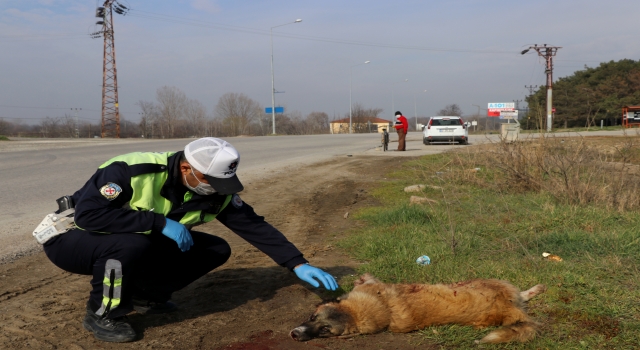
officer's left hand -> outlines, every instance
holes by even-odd
[[[334,277],[320,269],[312,266],[308,264],[302,264],[293,269],[294,271],[299,278],[304,281],[309,283],[315,287],[319,287],[319,283],[314,279],[317,279],[323,283],[324,287],[328,290],[334,291],[339,287]]]

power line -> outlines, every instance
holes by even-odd
[[[386,44],[340,39],[329,38],[280,33],[273,36],[295,39],[350,45],[389,48],[426,51],[447,52],[474,53],[497,54],[516,54],[517,50],[511,51],[479,50],[440,48],[434,48],[408,45]],[[167,22],[187,25],[191,26],[218,29],[252,34],[265,35],[270,35],[269,31],[258,29],[234,26],[184,18],[131,9],[128,15],[135,17],[157,20]],[[149,15],[141,14],[137,14],[137,12],[147,13]]]
[[[50,116],[42,117],[1,117],[0,115],[0,119],[22,120],[35,120],[54,119],[58,119],[63,117],[48,117]],[[79,119],[91,121],[97,121],[96,118],[77,117]],[[70,117],[72,116],[67,116]]]
[[[10,108],[14,108],[33,109],[56,109],[67,110],[71,110],[71,108],[65,107],[45,107],[29,106],[25,106],[5,105],[0,105],[0,107]],[[84,110],[88,111],[99,112],[98,110],[84,109]]]

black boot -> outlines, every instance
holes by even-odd
[[[94,336],[99,340],[107,342],[130,342],[136,339],[137,336],[130,324],[126,322],[126,316],[114,319],[110,319],[99,316],[94,313],[88,303],[86,315],[83,321],[83,325],[86,330],[93,332]]]
[[[134,298],[132,302],[134,310],[139,313],[145,315],[162,314],[169,313],[173,312],[177,310],[177,305],[171,301],[161,302],[155,302],[147,300],[138,299]]]

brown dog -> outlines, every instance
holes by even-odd
[[[492,279],[485,280],[479,279],[449,285],[405,284],[383,284],[368,273],[355,282],[355,288],[336,302],[322,303],[308,321],[289,332],[292,338],[299,341],[304,341],[319,337],[330,337],[337,336],[346,337],[380,332],[387,329],[392,332],[408,332],[434,325],[454,324],[469,325],[479,328],[490,326],[502,326],[475,343],[498,343],[514,341],[524,342],[533,339],[537,333],[538,324],[528,316],[525,310],[525,302],[546,290],[544,285],[539,284],[526,291],[522,292],[508,282]]]

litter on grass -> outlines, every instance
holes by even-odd
[[[429,257],[426,255],[424,255],[417,258],[416,263],[420,265],[429,265],[431,261]]]
[[[543,252],[542,254],[543,258],[548,259],[546,260],[557,261],[559,262],[564,260],[560,257],[560,256],[548,253],[549,252]]]

